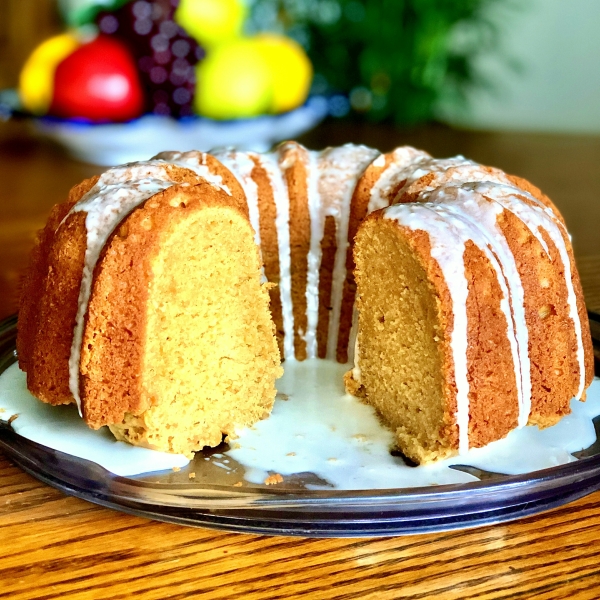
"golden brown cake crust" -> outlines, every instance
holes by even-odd
[[[85,213],[71,213],[55,233],[48,259],[48,271],[39,312],[39,330],[33,345],[31,362],[35,364],[35,368],[28,371],[27,382],[29,390],[39,398],[51,404],[68,404],[74,400],[69,389],[69,360],[77,311],[79,293],[85,256],[86,240]]]
[[[308,327],[306,289],[308,278],[308,255],[310,247],[311,229],[308,202],[307,173],[308,153],[302,146],[294,142],[288,142],[279,147],[280,159],[280,164],[287,186],[289,201],[289,224],[291,271],[291,292],[294,321],[294,341],[295,359],[304,360],[307,356],[306,342],[304,336]]]
[[[321,246],[322,258],[319,273],[319,301],[318,322],[316,335],[317,339],[317,356],[323,359],[327,357],[328,338],[330,314],[332,308],[331,303],[333,276],[333,267],[337,250],[336,225],[335,218],[329,215],[325,217],[324,228],[324,233],[321,242]]]
[[[467,336],[468,343],[467,362],[469,389],[469,447],[482,447],[495,440],[502,438],[517,426],[519,411],[516,375],[507,332],[508,326],[505,316],[500,307],[500,299],[503,295],[494,269],[486,256],[476,245],[471,242],[466,245],[464,254],[465,274],[468,283],[467,310],[468,327]]]
[[[96,176],[77,185],[72,188],[66,201],[53,207],[44,228],[37,233],[34,247],[30,256],[29,264],[22,283],[19,304],[19,315],[17,345],[17,353],[20,367],[23,371],[28,372],[37,334],[40,328],[39,318],[41,306],[44,301],[44,290],[48,276],[49,260],[49,249],[53,246],[56,229],[76,202],[96,183],[99,177]]]
[[[283,348],[284,332],[281,295],[279,287],[280,271],[279,244],[276,225],[277,210],[273,190],[267,173],[256,156],[252,157],[255,166],[250,175],[257,186],[259,211],[259,229],[261,244],[261,252],[266,279],[272,284],[269,290],[271,315],[275,324],[278,345],[281,356],[283,356]]]
[[[343,294],[336,354],[337,362],[346,363],[348,359],[348,347],[352,323],[353,309],[356,293],[356,286],[354,276],[355,265],[353,252],[354,240],[360,224],[366,218],[371,190],[383,171],[388,167],[392,160],[391,154],[385,154],[384,159],[385,163],[381,166],[371,163],[360,178],[352,195],[348,226],[348,246],[345,265],[346,273],[343,289]]]
[[[47,249],[51,246],[55,231],[59,224],[69,211],[72,205],[67,202],[53,206],[44,229],[37,232],[35,244],[30,256],[28,268],[21,283],[20,301],[17,344],[17,351],[19,366],[23,371],[27,372],[31,363],[31,355],[35,337],[38,329],[39,309],[48,268],[48,256]]]
[[[27,372],[28,389],[40,399],[51,404],[67,404],[74,401],[68,386],[68,360],[75,320],[85,245],[85,226],[81,217],[63,222],[73,205],[96,184],[98,176],[80,183],[71,190],[67,201],[53,208],[46,226],[40,233],[32,254],[30,266],[22,291],[19,314],[19,328],[17,340],[17,349],[20,367]]]
[[[510,174],[509,178],[516,185],[549,207],[563,226],[562,232],[570,263],[572,283],[576,297],[578,317],[581,323],[585,370],[585,388],[589,387],[594,377],[594,366],[593,351],[590,328],[580,279],[571,244],[566,231],[566,224],[560,212],[554,204],[541,190],[524,179]],[[562,390],[558,392],[553,401],[538,402],[533,408],[531,422],[543,426],[553,425],[557,419],[552,413],[556,410],[560,416],[569,412],[569,383],[560,383]],[[550,317],[550,323],[556,318],[556,297],[548,296],[557,285],[562,285],[564,278],[564,269],[557,258],[554,258],[554,276],[549,278],[544,273],[538,278],[538,282],[543,282],[542,289],[549,291],[537,301],[538,319],[545,320]],[[563,341],[553,344],[550,352],[555,355],[562,352],[573,352],[575,344],[572,322],[565,312],[562,312],[561,324],[554,328],[554,333],[547,330],[541,340],[540,344],[558,334]],[[574,381],[579,375],[579,365],[575,363],[574,353],[570,356],[571,364],[571,373],[563,372],[560,358],[547,361],[546,376],[554,370],[554,377],[550,374],[548,379],[558,379],[564,381],[570,377]],[[552,242],[546,238],[546,243],[551,246],[551,257],[557,257],[557,250]],[[571,383],[572,397],[577,391],[577,383]],[[559,293],[563,303],[566,296],[566,289]],[[534,315],[528,321],[536,322]],[[570,336],[570,341],[565,340]]]
[[[553,424],[562,416],[570,411],[570,400],[577,392],[577,380],[576,339],[567,301],[567,291],[564,279],[559,273],[564,271],[556,249],[551,240],[547,239],[553,260],[545,254],[542,247],[518,218],[505,210],[499,217],[499,225],[505,236],[509,247],[517,259],[517,266],[524,291],[525,315],[529,337],[529,353],[531,364],[531,404],[530,423],[545,426]]]

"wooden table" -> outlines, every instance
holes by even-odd
[[[309,598],[438,599],[471,598],[486,599],[515,598],[543,600],[553,598],[596,599],[600,597],[600,492],[542,515],[507,524],[447,533],[376,539],[300,539],[227,533],[160,523],[111,511],[65,495],[27,476],[0,453],[0,599],[47,598],[223,598],[268,599],[302,597]],[[303,141],[314,148],[351,141],[365,143],[384,149],[409,142],[438,156],[460,153],[527,178],[546,191],[562,210],[570,228],[589,307],[600,310],[600,137],[587,137],[459,132],[437,127],[401,132],[373,126],[357,127],[329,123],[305,136]],[[42,226],[50,206],[63,199],[70,186],[100,170],[70,160],[60,149],[30,137],[22,124],[0,124],[0,319],[14,312],[19,278],[36,229]]]

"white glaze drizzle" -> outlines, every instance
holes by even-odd
[[[399,190],[392,203],[405,193],[411,194],[418,193],[421,201],[428,197],[428,193],[443,185],[468,183],[473,182],[484,182],[484,181],[506,185],[514,186],[506,174],[498,169],[483,166],[460,156],[448,159],[425,159],[418,162],[412,173],[410,167],[405,170],[406,182],[403,187]],[[423,182],[422,177],[427,175],[427,179]]]
[[[482,166],[462,156],[458,155],[447,159],[439,159],[426,156],[417,158],[417,160],[399,172],[399,180],[405,179],[404,185],[399,191],[398,195],[406,191],[415,183],[419,189],[426,189],[433,190],[443,182],[455,181],[454,176],[455,174],[460,182],[469,181],[481,181],[487,174]],[[419,180],[426,175],[428,176],[426,186]]]
[[[279,151],[259,155],[260,166],[265,170],[271,186],[276,207],[276,217],[275,222],[278,243],[280,276],[278,286],[281,300],[284,335],[284,359],[293,359],[295,355],[294,342],[294,320],[291,296],[291,257],[289,223],[289,197],[286,184],[283,178],[279,163]]]
[[[459,454],[468,452],[469,394],[469,387],[467,365],[467,313],[466,306],[468,291],[468,285],[465,275],[463,253],[465,243],[472,238],[471,228],[461,221],[455,220],[443,205],[411,203],[391,206],[384,211],[385,219],[391,219],[412,230],[421,230],[428,233],[431,243],[431,256],[439,265],[447,285],[452,305],[453,323],[450,338],[450,346],[453,358],[456,389],[456,398],[457,408],[455,416],[459,437]]]
[[[324,232],[324,207],[319,188],[319,161],[320,153],[312,151],[307,151],[308,159],[306,166],[307,176],[307,199],[310,221],[310,241],[307,259],[306,311],[307,323],[307,329],[302,337],[306,343],[307,358],[315,358],[317,354],[317,330],[319,311],[319,283],[322,254],[321,242]]]
[[[438,189],[428,198],[428,202],[443,204],[448,214],[464,222],[469,229],[470,239],[486,256],[495,271],[502,293],[500,300],[500,308],[504,314],[507,326],[507,335],[513,361],[519,409],[518,420],[518,428],[527,424],[531,408],[531,367],[529,355],[529,334],[525,318],[524,292],[516,263],[504,236],[497,225],[497,216],[504,210],[501,206],[477,193],[469,192],[458,186],[448,186]]]
[[[327,358],[335,361],[343,295],[343,287],[346,276],[346,257],[348,246],[348,230],[351,200],[357,183],[367,167],[380,155],[379,151],[360,145],[347,144],[341,147],[325,149],[320,155],[321,173],[319,184],[319,191],[324,207],[323,227],[326,216],[331,216],[335,219],[336,229],[336,251],[332,276],[331,303],[327,342]],[[353,349],[353,343],[348,346]]]
[[[388,166],[381,172],[377,180],[374,184],[371,190],[367,213],[387,207],[392,199],[390,196],[394,187],[404,180],[413,169],[413,165],[421,160],[432,158],[428,153],[406,146],[396,148],[392,153],[392,160]],[[385,166],[385,158],[380,157],[375,160],[379,162],[373,166]],[[411,170],[407,172],[407,168]]]
[[[386,160],[384,154],[380,154],[372,163],[372,166],[379,168],[385,167]]]
[[[552,241],[557,250],[564,269],[564,278],[567,290],[567,300],[569,308],[569,315],[573,322],[575,331],[577,349],[576,354],[579,366],[579,384],[576,398],[580,400],[585,389],[586,370],[581,323],[577,306],[577,301],[572,278],[572,267],[565,239],[566,231],[563,224],[550,208],[531,195],[516,187],[507,185],[494,185],[488,182],[472,184],[472,190],[493,199],[520,219],[528,228],[548,254],[548,247],[540,231],[545,231]],[[533,203],[528,205],[522,201],[523,196]]]
[[[224,191],[230,196],[232,195],[228,187],[224,184],[221,176],[212,172],[206,163],[206,153],[195,151],[182,152],[176,151],[166,151],[156,155],[152,160],[159,160],[170,164],[189,169],[193,171],[207,182],[216,187]]]
[[[123,219],[134,209],[147,199],[175,184],[170,178],[167,165],[158,161],[142,162],[115,168],[104,173],[98,181],[72,209],[65,219],[71,214],[77,212],[86,212],[86,247],[82,277],[78,299],[78,306],[69,361],[69,386],[81,415],[81,402],[79,384],[79,371],[85,318],[91,293],[93,273],[100,254],[109,236]]]
[[[258,187],[251,175],[255,165],[251,157],[256,155],[246,152],[241,152],[233,150],[224,150],[211,153],[216,158],[228,168],[236,178],[244,190],[248,207],[250,221],[255,232],[255,242],[260,249],[260,220],[258,200]]]

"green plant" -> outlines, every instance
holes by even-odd
[[[404,126],[434,119],[437,104],[464,105],[468,88],[487,84],[484,76],[476,70],[476,57],[482,52],[497,48],[499,41],[498,29],[486,13],[489,6],[502,0],[253,0],[251,26],[256,30],[280,30],[297,39],[306,48],[315,68],[313,91],[331,96],[338,94],[339,106],[332,105],[334,114],[375,121],[391,121]]]

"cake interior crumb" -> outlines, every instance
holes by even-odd
[[[149,408],[139,415],[127,414],[122,424],[110,426],[116,437],[138,444],[143,443],[164,451],[188,455],[206,446],[217,447],[225,436],[235,438],[235,428],[249,426],[270,414],[275,395],[274,381],[282,372],[268,308],[268,295],[260,281],[260,264],[251,227],[244,216],[229,208],[213,207],[194,212],[169,225],[162,233],[158,250],[151,263],[153,274],[148,291],[146,336],[143,361],[142,388]]]
[[[358,296],[359,331],[358,336],[360,379],[365,396],[364,400],[375,407],[384,423],[394,431],[397,445],[403,453],[416,462],[420,463],[443,458],[450,452],[443,434],[445,422],[444,406],[443,351],[443,334],[439,319],[439,299],[415,250],[398,232],[397,223],[378,219],[365,222],[356,239],[355,253]]]

